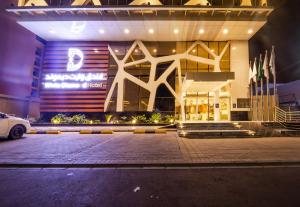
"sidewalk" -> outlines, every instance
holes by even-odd
[[[101,165],[128,164],[137,165],[158,164],[162,165],[175,164],[181,165],[202,164],[251,163],[285,163],[300,162],[300,138],[269,138],[247,139],[189,139],[179,138],[176,133],[172,132],[167,134],[146,134],[138,135],[130,133],[118,133],[107,135],[80,135],[77,133],[65,133],[58,135],[26,135],[25,138],[17,140],[0,140],[0,165],[7,164],[32,164],[93,165]]]

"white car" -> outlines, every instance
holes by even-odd
[[[29,131],[31,127],[29,121],[16,117],[5,114],[0,112],[0,137],[7,137],[13,139],[21,138],[24,134],[25,133]]]

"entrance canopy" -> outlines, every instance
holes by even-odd
[[[226,85],[232,80],[234,80],[235,76],[236,75],[232,72],[188,72],[183,82],[182,92],[193,92],[204,93],[213,92],[217,90],[218,90]]]

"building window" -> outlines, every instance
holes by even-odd
[[[250,99],[246,98],[247,99],[243,98],[245,99],[237,99],[237,108],[250,108]]]

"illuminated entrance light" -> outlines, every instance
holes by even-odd
[[[84,56],[82,51],[76,48],[69,48],[68,54],[68,58],[67,71],[71,71],[70,72],[79,70],[82,66],[83,64]],[[79,57],[79,61],[78,59],[76,64],[75,62],[75,57]]]
[[[58,74],[53,73],[49,74],[45,74],[45,80],[48,81],[56,82],[57,81],[75,81],[86,82],[97,81],[106,80],[106,78],[103,73],[74,73]]]
[[[155,33],[154,32],[154,29],[150,29],[147,31],[151,34]]]

